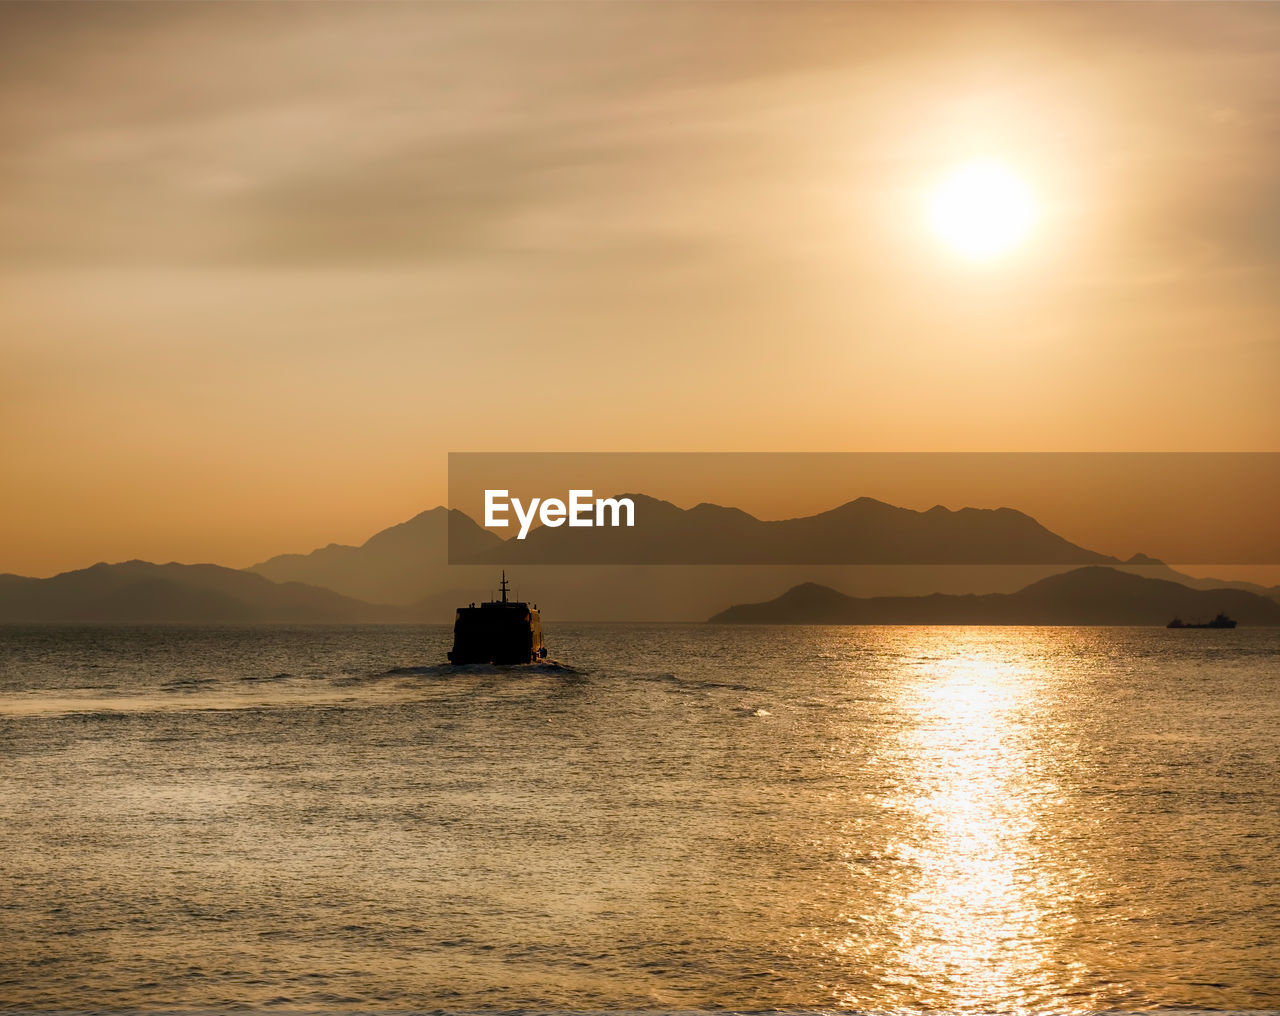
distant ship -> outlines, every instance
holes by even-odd
[[[1238,623],[1220,612],[1213,620],[1205,623],[1192,623],[1184,622],[1176,616],[1166,627],[1173,629],[1234,629]]]
[[[547,652],[542,636],[539,612],[536,605],[508,599],[508,583],[503,571],[501,582],[501,599],[457,608],[454,630],[454,644],[447,657],[453,665],[478,664],[512,665],[532,663],[546,658]]]

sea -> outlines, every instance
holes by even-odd
[[[1280,629],[820,627],[548,623],[549,662],[514,668],[444,666],[448,627],[0,627],[0,1008],[33,1010],[532,1011],[807,1011],[1019,1013],[1280,1009]]]

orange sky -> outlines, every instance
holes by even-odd
[[[1271,5],[444,4],[39,4],[0,6],[0,474],[0,570],[38,575],[130,557],[245,565],[276,553],[360,540],[446,498],[446,454],[452,450],[1280,450],[1275,394],[1280,378],[1279,6]],[[965,263],[930,236],[922,210],[937,178],[970,157],[998,158],[1017,170],[1037,197],[1039,220],[1020,248],[993,263]]]

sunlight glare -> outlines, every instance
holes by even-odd
[[[929,202],[929,219],[935,233],[947,246],[970,260],[985,261],[1007,252],[1023,240],[1036,219],[1035,201],[1029,188],[1019,175],[998,162],[974,161],[953,169],[932,191]]]

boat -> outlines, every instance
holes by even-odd
[[[542,636],[539,610],[536,605],[508,598],[509,585],[503,571],[500,585],[500,599],[457,608],[453,648],[447,655],[453,665],[479,664],[511,665],[532,663],[546,658],[547,652]]]
[[[1168,623],[1167,627],[1171,629],[1233,629],[1237,626],[1237,622],[1220,612],[1212,621],[1201,623],[1191,623],[1182,621],[1178,616]]]

